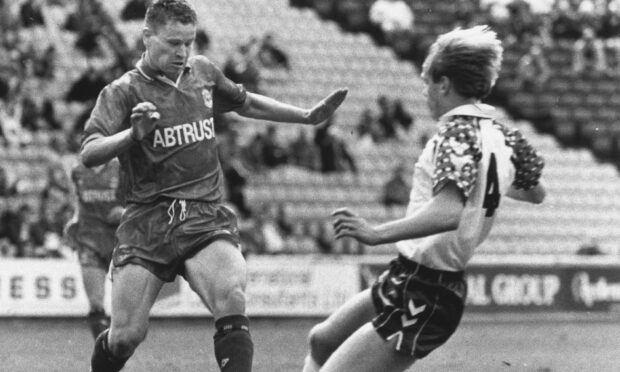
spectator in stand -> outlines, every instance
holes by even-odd
[[[601,248],[597,239],[591,236],[587,236],[580,245],[576,253],[578,255],[584,255],[589,256],[600,255],[604,254]]]
[[[147,5],[147,0],[128,0],[125,5],[121,12],[120,18],[125,21],[134,20],[143,20],[146,13]]]
[[[269,168],[273,168],[287,163],[288,157],[287,149],[279,142],[277,128],[273,125],[269,125],[266,130],[265,136],[263,137],[262,148],[262,154],[263,164]]]
[[[251,170],[256,172],[260,171],[264,168],[262,151],[264,134],[258,131],[252,138],[249,142],[242,150],[242,156],[244,163],[248,165]]]
[[[530,92],[539,92],[544,86],[552,74],[544,53],[542,42],[540,39],[535,39],[529,49],[518,61],[516,72],[516,83],[518,88]]]
[[[406,132],[410,131],[415,122],[413,115],[406,110],[402,101],[399,97],[393,101],[393,115],[395,122],[399,124],[402,129]]]
[[[20,6],[20,14],[21,24],[23,28],[28,28],[39,25],[43,25],[45,24],[43,15],[41,7],[41,0],[27,0]]]
[[[394,169],[391,176],[383,186],[382,195],[382,203],[386,206],[390,207],[391,206],[407,205],[409,199],[411,187],[407,181],[405,175],[405,168],[404,164],[398,164]]]
[[[47,128],[53,131],[63,130],[62,124],[57,120],[55,112],[54,100],[49,98],[45,98],[43,102],[40,115],[42,120],[46,125]]]
[[[36,243],[36,254],[38,257],[61,258],[65,255],[63,251],[63,230],[67,222],[72,218],[74,210],[73,205],[67,202],[62,202],[60,205],[52,208],[49,204],[42,204],[39,212],[37,221],[32,228],[34,239]]]
[[[294,228],[292,224],[291,225],[291,220],[288,212],[289,210],[286,204],[281,202],[277,202],[275,207],[276,211],[276,216],[275,220],[279,230],[285,238],[290,237],[294,232]]]
[[[276,220],[277,218],[277,208],[275,204],[269,204],[263,206],[260,210],[260,212],[257,217],[258,222],[258,226],[262,240],[263,252],[261,253],[272,254],[278,254],[285,253],[287,249],[286,240],[279,228]]]
[[[238,135],[236,131],[230,130],[222,141],[218,147],[220,160],[224,177],[225,189],[225,193],[228,201],[234,205],[243,218],[247,218],[251,217],[252,212],[247,204],[245,194],[245,189],[250,172],[246,169],[241,160],[240,155],[240,150],[238,142]]]
[[[584,70],[592,68],[597,72],[601,73],[607,71],[607,61],[603,41],[597,37],[594,30],[590,27],[586,27],[583,31],[582,37],[576,41],[573,47],[573,52],[572,69],[573,73],[582,73]]]
[[[58,215],[66,203],[67,200],[71,200],[71,182],[68,174],[60,163],[52,163],[47,170],[47,182],[41,193],[41,211],[46,211],[52,215]]]
[[[32,139],[29,133],[22,128],[20,124],[20,115],[21,105],[13,105],[13,107],[9,107],[4,102],[0,100],[0,123],[2,138],[2,142],[6,145],[12,147],[18,147],[29,143]]]
[[[506,43],[510,45],[511,44],[528,42],[532,38],[540,33],[539,29],[541,25],[537,18],[534,15],[531,10],[530,5],[526,0],[513,0],[506,5],[508,12],[510,21],[508,24],[508,30],[509,34]]]
[[[209,50],[211,41],[209,34],[203,29],[199,28],[196,33],[195,43],[196,53],[199,54],[206,55]]]
[[[282,47],[278,45],[272,33],[266,33],[260,42],[257,54],[261,65],[267,68],[283,68],[287,70],[291,69],[288,55]]]
[[[257,65],[256,48],[256,39],[252,39],[247,44],[239,46],[228,58],[225,63],[223,69],[224,75],[234,82],[239,84],[243,84],[246,89],[251,92],[258,93],[262,91],[260,87],[261,82],[260,71]]]
[[[478,4],[469,0],[456,0],[453,5],[454,7],[454,17],[456,22],[455,26],[460,27],[467,27],[473,23],[477,13],[481,10],[478,9]]]
[[[90,65],[77,80],[73,82],[68,92],[65,96],[65,100],[68,102],[90,102],[95,100],[99,94],[99,93],[108,82],[106,73],[104,68],[100,68]]]
[[[360,116],[359,120],[356,126],[357,135],[358,143],[358,147],[367,148],[372,147],[376,143],[380,142],[383,138],[383,134],[382,130],[379,125],[378,122],[370,108],[365,108]]]
[[[4,212],[2,216],[2,224],[4,233],[12,245],[16,247],[15,257],[19,258],[26,257],[31,257],[35,255],[35,247],[36,243],[43,244],[44,240],[42,234],[39,233],[37,223],[39,220],[35,210],[27,203],[20,204],[16,211],[9,210]]]
[[[314,236],[316,244],[318,248],[320,253],[325,254],[329,254],[334,253],[334,246],[333,244],[334,240],[334,236],[332,232],[332,229],[327,226],[323,223],[319,222],[318,225],[318,230],[315,236]]]
[[[5,166],[0,166],[0,197],[4,197],[11,196],[16,194],[16,187],[15,189],[16,183],[11,178]]]
[[[613,0],[609,3],[609,7],[601,19],[601,27],[598,31],[598,34],[604,42],[606,47],[613,51],[613,53],[615,60],[616,74],[620,68],[620,0]]]
[[[87,58],[91,58],[98,57],[102,56],[102,50],[99,43],[99,39],[100,35],[97,30],[93,29],[86,28],[78,31],[78,37],[75,42],[75,47],[83,53]],[[88,20],[86,23],[90,23]]]
[[[17,253],[16,247],[12,244],[11,243],[8,238],[4,237],[3,238],[3,233],[0,232],[0,258],[12,258],[16,257],[16,251]]]
[[[314,6],[321,15],[324,15],[328,18],[333,18],[346,30],[352,32],[364,32],[370,26],[368,1],[350,0],[341,0],[337,1],[329,0],[314,0]]]
[[[37,57],[34,61],[33,71],[35,77],[42,79],[49,80],[53,79],[55,74],[55,63],[57,60],[57,53],[55,48],[53,45],[49,45],[45,50],[42,55]]]
[[[579,0],[568,0],[566,1],[558,1],[552,14],[552,34],[555,39],[561,39],[576,40],[583,36],[583,17],[579,10]]]
[[[303,128],[299,128],[297,137],[294,141],[290,143],[288,152],[290,155],[290,162],[294,165],[311,170],[319,170],[319,152],[315,145],[309,138],[305,129]]]
[[[549,16],[553,12],[555,3],[559,0],[527,0],[531,11],[535,16],[540,17],[544,17]]]
[[[412,10],[408,4],[402,0],[376,0],[371,6],[369,12],[369,18],[371,23],[380,28],[387,44],[394,45],[399,39],[408,38],[413,34],[414,28],[414,15]]]
[[[36,103],[33,98],[29,95],[24,95],[21,100],[21,116],[20,121],[21,127],[32,132],[38,131],[40,126],[39,121],[39,111]]]
[[[251,55],[251,49],[250,47],[252,40],[246,44],[240,45],[227,57],[223,69],[225,76],[237,83],[241,83],[254,85],[258,85],[258,69],[254,60]],[[244,79],[248,81],[244,83]]]
[[[315,127],[315,134],[314,141],[319,150],[320,158],[320,169],[322,173],[341,172],[349,170],[357,174],[357,167],[354,159],[349,152],[345,143],[339,138],[331,132],[331,130],[335,115],[333,115],[322,124]]]
[[[396,138],[396,131],[395,120],[390,100],[384,95],[380,95],[377,99],[377,104],[379,108],[379,112],[378,123],[379,123],[383,133],[383,137],[386,139]]]

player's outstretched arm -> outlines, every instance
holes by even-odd
[[[266,96],[249,92],[245,104],[239,109],[235,111],[243,116],[252,118],[277,122],[282,122],[308,124],[318,124],[329,118],[344,101],[348,92],[348,88],[341,88],[333,92],[310,109],[304,109],[293,105],[287,104]]]
[[[400,219],[375,226],[371,226],[367,221],[345,208],[336,210],[332,214],[335,218],[333,224],[336,238],[351,237],[365,244],[374,245],[392,243],[402,240],[413,239],[432,235],[448,231],[455,230],[458,226],[464,206],[462,195],[454,183],[450,182],[444,186],[438,194],[429,201],[413,215]]]
[[[546,190],[541,180],[539,183],[534,187],[528,190],[518,189],[513,186],[510,187],[506,195],[507,196],[513,199],[526,202],[535,204],[539,204],[543,202],[546,196]]]

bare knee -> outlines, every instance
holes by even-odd
[[[113,354],[119,357],[127,357],[131,356],[140,343],[146,338],[147,329],[145,328],[126,327],[128,328],[113,328],[110,332],[108,342],[109,347]]]
[[[330,337],[326,329],[325,325],[322,323],[313,327],[310,332],[308,337],[308,341],[310,349],[310,353],[315,361],[320,365],[324,364],[330,356],[337,348],[339,346],[337,341]]]
[[[217,289],[216,292],[213,311],[216,318],[227,315],[234,314],[244,314],[246,301],[244,286],[240,283],[236,283],[224,286]]]

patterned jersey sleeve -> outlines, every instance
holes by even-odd
[[[476,182],[479,164],[482,154],[480,147],[478,133],[475,129],[475,118],[457,116],[444,126],[442,126],[438,135],[435,150],[435,168],[433,178],[433,196],[440,192],[448,182],[454,182],[466,200],[468,198]]]
[[[529,143],[518,129],[514,128],[509,128],[500,124],[497,124],[504,134],[506,140],[506,144],[513,149],[513,153],[511,160],[515,167],[516,171],[515,179],[512,185],[517,189],[529,190],[537,185],[542,174],[545,162],[543,158]]]

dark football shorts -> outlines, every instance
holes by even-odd
[[[464,303],[467,291],[467,286],[462,272],[455,272],[436,270],[418,264],[401,256],[390,262],[390,268],[383,273],[372,286],[372,298],[378,315],[373,319],[372,324],[380,336],[386,340],[395,340],[395,351],[421,359],[447,341],[457,328],[464,310]]]
[[[240,248],[236,216],[231,209],[222,204],[196,201],[188,201],[162,198],[152,203],[146,204],[129,204],[125,210],[117,234],[118,243],[113,255],[113,266],[122,266],[129,263],[141,265],[163,281],[170,282],[174,280],[177,275],[184,275],[184,262],[209,244],[216,240],[223,239],[228,240],[236,246]]]
[[[110,265],[114,248],[116,244],[116,236],[115,238],[116,227],[107,224],[88,221],[88,223],[83,223],[77,222],[71,225],[67,230],[67,239],[72,247],[77,250],[79,262],[82,267],[89,267],[100,268],[107,271]]]

